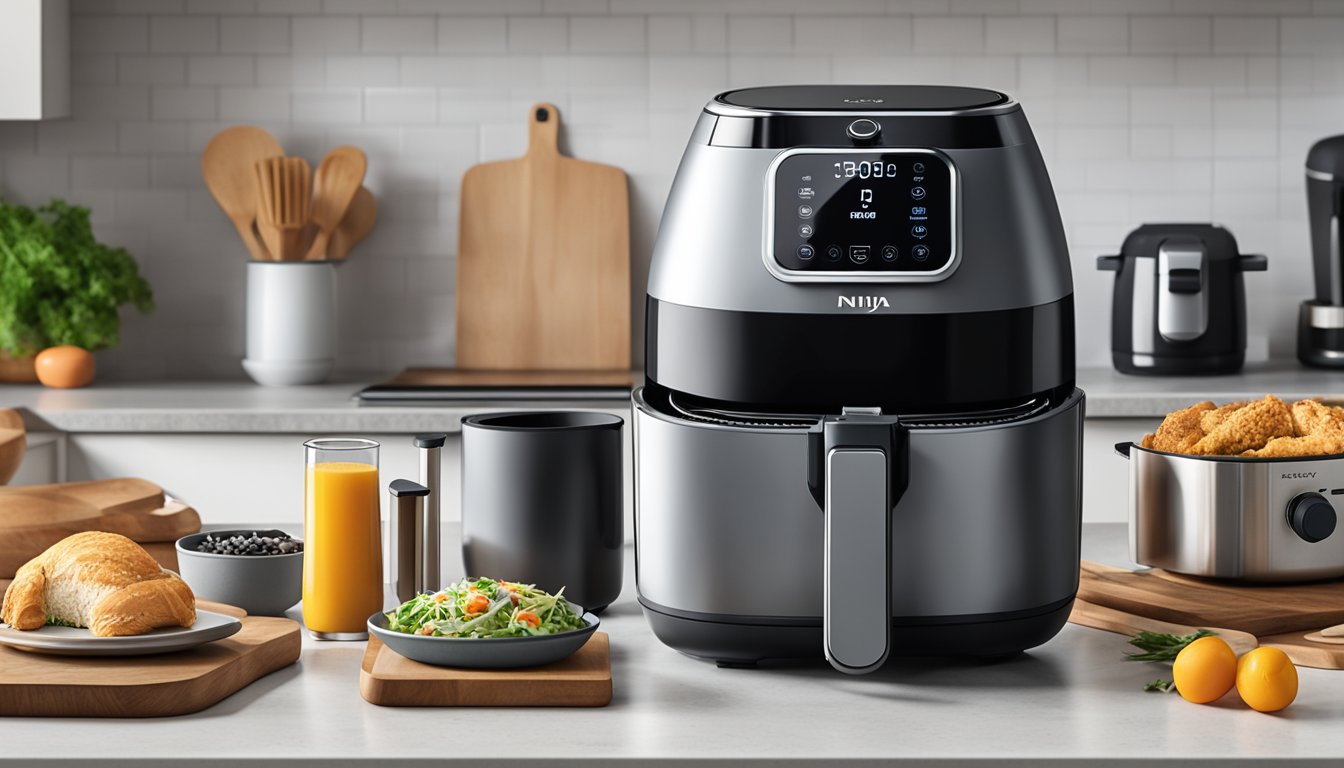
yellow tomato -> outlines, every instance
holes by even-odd
[[[1179,694],[1188,701],[1201,704],[1214,702],[1231,690],[1237,679],[1237,659],[1229,645],[1219,637],[1209,636],[1194,641],[1181,650],[1174,661],[1172,671],[1173,681]]]
[[[1237,664],[1236,685],[1240,696],[1247,705],[1260,712],[1274,712],[1284,709],[1294,700],[1298,690],[1298,677],[1295,667],[1281,649],[1269,647],[1259,647],[1243,655]]]
[[[36,356],[35,363],[36,374],[40,382],[46,386],[56,388],[75,388],[85,386],[92,382],[95,374],[95,359],[91,353],[79,347],[68,345],[46,348]]]

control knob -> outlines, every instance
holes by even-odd
[[[1328,500],[1318,493],[1308,492],[1296,496],[1289,504],[1287,510],[1287,520],[1293,531],[1303,540],[1312,543],[1321,541],[1329,537],[1335,529],[1337,521],[1336,512]]]

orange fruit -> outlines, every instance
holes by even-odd
[[[1181,650],[1174,661],[1172,671],[1173,681],[1179,694],[1188,701],[1201,704],[1214,702],[1231,690],[1237,680],[1237,658],[1228,644],[1218,636],[1208,636],[1196,640]]]
[[[1259,647],[1244,654],[1237,664],[1236,685],[1239,695],[1248,706],[1260,712],[1274,712],[1284,709],[1294,700],[1298,691],[1298,677],[1295,667],[1282,650],[1270,647]]]

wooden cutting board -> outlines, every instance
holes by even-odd
[[[560,117],[553,104],[539,103],[529,112],[529,145],[526,155],[517,159],[480,164],[466,171],[462,184],[457,277],[456,364],[458,368],[504,370],[629,370],[631,353],[629,214],[627,178],[621,169],[562,156],[557,147]]]
[[[1091,603],[1139,615],[1189,626],[1217,626],[1244,631],[1259,636],[1312,631],[1344,622],[1344,582],[1336,581],[1300,585],[1254,586],[1238,585],[1183,576],[1159,570],[1134,571],[1083,561],[1078,597]]]
[[[153,717],[179,715],[199,711],[224,699],[263,676],[297,661],[301,650],[300,625],[288,619],[272,617],[251,617],[236,608],[199,600],[197,607],[241,617],[244,626],[234,636],[182,652],[150,656],[114,658],[84,658],[44,655],[0,646],[0,716]]]
[[[512,670],[479,670],[437,667],[409,660],[390,650],[375,637],[370,637],[361,666],[360,689],[364,700],[382,706],[497,707],[599,707],[608,705],[613,695],[608,636],[603,632],[596,632],[581,649],[563,661],[543,667]]]

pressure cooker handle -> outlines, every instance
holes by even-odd
[[[908,463],[907,434],[894,417],[882,416],[878,409],[845,409],[840,417],[827,417],[810,439],[809,474],[823,510],[825,536],[823,633],[825,658],[837,669],[848,674],[864,674],[881,666],[889,655],[891,626],[891,512],[905,489]]]
[[[1119,271],[1123,263],[1123,255],[1103,255],[1097,257],[1097,268],[1101,271]]]
[[[1114,444],[1114,451],[1123,458],[1130,459],[1131,448],[1135,445],[1130,441],[1125,441]]]
[[[1267,271],[1267,259],[1265,255],[1261,254],[1240,254],[1238,264],[1239,268],[1242,272],[1257,271]]]

